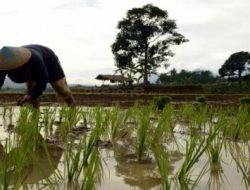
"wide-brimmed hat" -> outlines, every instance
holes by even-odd
[[[17,47],[5,46],[1,48],[0,53],[0,70],[10,70],[15,69],[19,67],[28,62],[31,56],[31,53],[29,49],[22,47]]]

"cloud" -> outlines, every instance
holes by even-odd
[[[5,16],[16,15],[20,12],[16,10],[11,10],[7,11],[0,11],[0,15],[3,16]]]
[[[1,3],[0,12],[2,25],[1,30],[1,37],[0,44],[21,45],[32,43],[39,43],[47,46],[53,49],[59,57],[61,61],[67,77],[69,81],[76,81],[96,84],[94,79],[99,73],[107,74],[111,73],[115,70],[114,61],[110,46],[114,41],[118,31],[116,28],[118,21],[125,17],[126,13],[129,9],[151,3],[163,9],[168,11],[170,19],[175,19],[178,27],[178,31],[188,38],[189,42],[178,46],[170,47],[176,55],[169,60],[171,67],[175,67],[178,69],[210,69],[215,73],[228,57],[234,52],[250,50],[250,25],[248,24],[250,15],[250,0],[174,0],[135,0],[131,1],[117,0],[39,0],[8,0]],[[164,71],[162,68],[158,70]]]
[[[66,1],[62,3],[56,5],[51,8],[55,10],[66,9],[78,9],[82,7],[97,7],[99,5],[98,0],[76,0],[74,1]]]

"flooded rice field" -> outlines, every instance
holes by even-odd
[[[208,189],[249,189],[250,181],[250,126],[249,107],[212,107],[207,105],[195,106],[187,104],[178,107],[171,105],[167,106],[162,110],[158,110],[153,106],[143,106],[137,105],[127,109],[122,109],[117,106],[108,108],[100,107],[91,108],[83,107],[70,108],[66,107],[41,107],[39,111],[28,107],[22,107],[4,106],[0,108],[0,181],[1,189],[58,189],[62,190],[93,189],[104,190],[117,189],[121,190],[138,189],[148,190],[155,189],[174,189],[178,190],[195,189],[203,190]]]

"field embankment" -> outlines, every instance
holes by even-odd
[[[119,104],[121,106],[130,106],[139,101],[142,103],[149,104],[155,97],[160,96],[167,96],[171,97],[171,103],[178,104],[186,102],[191,103],[197,103],[196,98],[201,96],[205,97],[208,103],[214,104],[229,105],[227,104],[235,105],[239,105],[239,98],[250,96],[250,94],[245,93],[233,94],[209,94],[204,92],[201,86],[167,86],[151,85],[149,86],[136,86],[126,87],[108,86],[102,87],[80,88],[73,88],[72,91],[78,105],[94,106],[99,105],[106,106],[110,106],[115,104]],[[23,93],[11,92],[2,92],[0,95],[0,103],[8,103],[15,102],[24,95]],[[51,103],[60,102],[60,98],[59,98],[52,92],[46,92],[40,98],[41,103]]]

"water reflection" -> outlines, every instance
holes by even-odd
[[[210,165],[210,173],[207,185],[208,189],[214,189],[219,190],[224,189],[222,190],[230,189],[230,184],[226,176],[223,171],[223,168],[222,168],[220,163],[218,163]]]
[[[28,184],[36,184],[45,179],[46,179],[54,174],[57,168],[63,152],[63,149],[55,145],[46,144],[40,147],[34,152],[29,152],[26,154],[23,153],[24,150],[18,147],[11,149],[11,151],[7,153],[2,144],[0,142],[0,183],[3,185],[17,185],[18,183],[24,187]]]
[[[129,150],[124,145],[117,143],[115,143],[113,147],[114,155],[115,161],[116,159],[117,165],[115,166],[116,174],[116,175],[123,178],[124,182],[124,183],[136,188],[145,190],[156,189],[160,187],[162,183],[162,180],[160,175],[158,171],[158,168],[153,158],[149,158],[141,162],[137,162],[137,159],[135,154],[131,154]],[[170,160],[169,173],[171,174],[174,170],[174,164],[183,158],[183,155],[179,154],[179,156],[177,159],[176,155],[176,151],[172,151],[168,154],[170,154]]]
[[[238,170],[242,173],[243,179],[246,189],[249,189],[250,185],[250,141],[249,141],[245,143],[237,142],[231,142],[227,144],[229,150],[232,157],[236,164]]]

